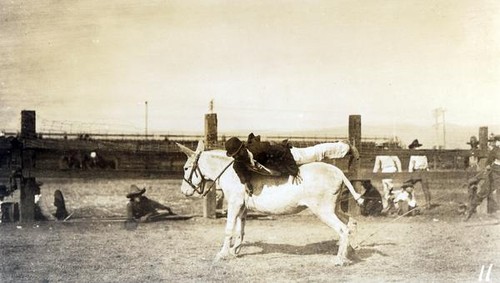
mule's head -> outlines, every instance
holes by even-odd
[[[184,176],[181,188],[182,193],[187,196],[191,196],[196,192],[202,195],[204,186],[205,180],[201,172],[199,165],[199,161],[201,154],[204,150],[204,143],[200,140],[197,145],[196,152],[183,145],[176,143],[179,148],[188,158],[183,168],[184,170]]]

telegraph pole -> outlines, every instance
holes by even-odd
[[[446,137],[445,116],[445,111],[447,111],[443,108],[441,107],[439,108],[434,109],[433,114],[435,118],[435,124],[434,126],[436,130],[436,146],[439,150],[440,144],[440,139],[439,135],[440,131],[440,125],[442,125],[442,133],[443,137],[442,142],[443,142],[442,146],[444,150],[446,147]],[[440,120],[441,117],[441,122]]]
[[[148,101],[145,101],[145,139],[149,138],[148,137]]]

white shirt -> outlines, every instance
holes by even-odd
[[[383,156],[376,156],[375,164],[373,170],[374,173],[378,172],[381,168],[381,173],[388,173],[401,172],[402,170],[401,163],[400,159],[396,156],[389,156],[385,155]]]
[[[408,171],[411,172],[415,171],[416,170],[428,170],[428,161],[426,156],[411,156],[410,159],[409,163],[409,167]]]

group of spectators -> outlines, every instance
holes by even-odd
[[[412,178],[404,182],[400,188],[395,188],[391,172],[392,173],[402,172],[402,163],[398,156],[394,155],[378,155],[375,159],[375,163],[373,169],[373,173],[384,173],[387,177],[382,178],[382,186],[383,190],[382,201],[383,210],[382,213],[388,213],[392,211],[398,211],[400,202],[406,202],[410,209],[415,209],[417,205],[414,190],[414,185],[417,183],[422,181],[420,174],[416,173],[414,178]],[[408,167],[408,172],[420,172],[429,170],[427,157],[424,155],[419,155],[415,154],[410,156]],[[407,147],[410,149],[418,149],[423,145],[416,139]],[[427,187],[423,186],[425,196],[427,201],[430,202],[430,194],[428,191]]]

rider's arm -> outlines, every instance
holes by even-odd
[[[233,169],[234,169],[242,184],[248,183],[250,180],[250,174],[245,163],[235,161],[233,164]]]

